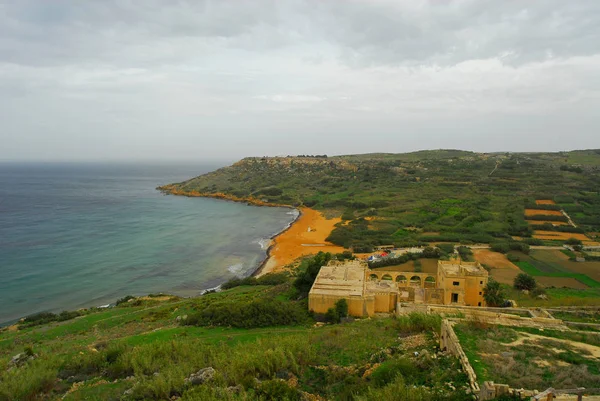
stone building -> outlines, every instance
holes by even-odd
[[[483,290],[488,280],[488,272],[477,262],[466,262],[459,259],[447,261],[439,260],[436,274],[387,270],[369,269],[366,262],[357,260],[343,262],[333,261],[321,268],[309,293],[309,309],[319,313],[324,313],[330,308],[334,306],[336,301],[343,298],[348,302],[350,315],[358,317],[371,316],[377,313],[395,312],[398,302],[409,302],[431,304],[485,306]]]

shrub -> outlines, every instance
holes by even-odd
[[[246,302],[211,304],[203,310],[189,315],[187,320],[181,322],[186,325],[203,326],[218,326],[244,328],[263,327],[285,325],[294,325],[302,323],[306,321],[308,317],[305,307],[300,304],[293,302],[284,302],[273,299],[259,299]]]
[[[490,249],[495,252],[503,253],[507,253],[510,249],[508,243],[501,243],[495,242],[497,243],[493,243],[490,245]]]
[[[503,305],[505,300],[505,296],[503,291],[499,283],[493,279],[490,278],[484,289],[484,298],[488,306],[494,307]]]
[[[269,273],[257,278],[253,277],[241,278],[234,278],[221,285],[221,288],[225,290],[240,286],[268,285],[273,286],[285,283],[289,280],[289,275],[286,273]]]
[[[508,260],[512,262],[518,262],[520,261],[520,257],[517,255],[512,254],[508,254],[507,257]]]
[[[448,254],[454,253],[455,245],[450,243],[441,243],[443,244],[438,244],[437,247],[445,253]]]
[[[520,273],[515,277],[514,282],[514,286],[516,289],[523,290],[527,290],[529,291],[533,290],[536,286],[536,281],[533,277],[529,275],[524,273]]]
[[[117,300],[116,302],[116,306],[117,306],[128,303],[130,300],[135,299],[135,297],[131,295],[128,295],[124,297]]]
[[[340,318],[344,318],[348,316],[348,304],[346,300],[347,299],[339,299],[335,304],[335,309],[339,317]]]
[[[564,242],[566,243],[564,244],[573,245],[582,245],[582,241],[578,239],[574,238],[570,238]]]
[[[320,252],[318,254],[311,258],[304,260],[299,266],[300,273],[294,282],[294,286],[299,292],[300,296],[307,296],[321,267],[327,264],[331,259],[331,254]]]

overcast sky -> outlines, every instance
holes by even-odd
[[[455,0],[362,0],[263,0],[176,1],[170,0],[0,0],[0,160],[230,160],[248,156],[300,154],[341,154],[375,152],[404,152],[422,149],[453,148],[480,151],[549,151],[600,147],[600,0]]]

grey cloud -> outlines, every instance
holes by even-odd
[[[399,1],[395,0],[331,1],[305,0],[206,1],[122,0],[87,1],[0,0],[0,144],[0,158],[120,158],[241,157],[248,154],[351,153],[382,150],[381,144],[399,151],[443,146],[481,150],[556,149],[572,147],[598,147],[600,90],[600,3],[594,0],[526,2],[514,0]],[[539,141],[543,131],[553,140]]]

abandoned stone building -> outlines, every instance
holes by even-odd
[[[485,306],[483,290],[488,280],[488,272],[477,262],[466,262],[459,259],[447,260],[438,260],[437,274],[399,271],[370,269],[366,262],[358,260],[342,262],[333,261],[321,268],[309,293],[309,309],[319,313],[324,313],[340,299],[346,299],[349,307],[349,314],[356,317],[372,316],[376,313],[387,313],[396,311],[398,303],[405,302],[452,305]]]

